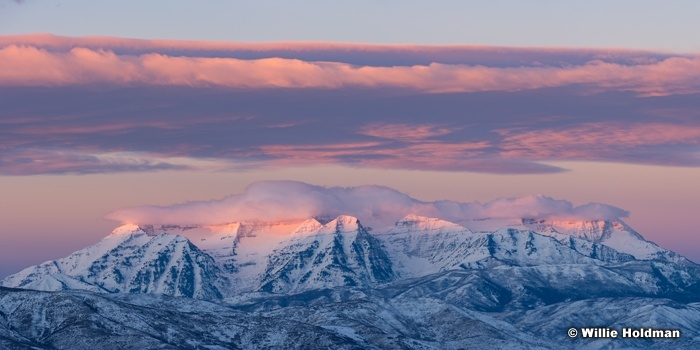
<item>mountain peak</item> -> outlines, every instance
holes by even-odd
[[[361,226],[359,219],[353,216],[345,215],[339,215],[338,217],[324,226],[327,227],[334,228],[338,232],[342,232],[357,231]]]
[[[596,243],[600,243],[609,239],[614,235],[625,234],[637,240],[643,240],[642,236],[618,220],[554,220],[522,219],[523,225],[528,228],[547,233],[558,234],[562,234],[582,239]]]
[[[419,222],[429,220],[429,218],[427,217],[420,216],[416,214],[409,214],[406,216],[397,222],[397,223],[408,222]]]
[[[111,235],[120,235],[124,234],[141,233],[145,233],[145,232],[140,226],[133,224],[124,224],[112,230]]]
[[[319,230],[323,225],[315,218],[309,218],[296,228],[292,233],[292,235],[303,235],[315,232]]]
[[[436,230],[452,230],[465,231],[469,229],[452,222],[437,218],[433,218],[421,216],[414,214],[409,214],[402,219],[396,222],[395,227],[399,229],[408,231],[423,230],[435,231]]]
[[[523,227],[534,230],[544,235],[550,236],[562,242],[567,241],[572,237],[597,244],[602,244],[619,252],[631,255],[637,259],[648,260],[662,260],[685,264],[690,263],[687,259],[673,252],[664,249],[652,242],[648,241],[641,235],[619,219],[597,220],[550,220],[522,219]]]

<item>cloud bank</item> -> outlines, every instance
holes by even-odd
[[[696,55],[616,49],[514,48],[478,46],[374,45],[330,43],[230,43],[125,39],[103,37],[73,38],[44,35],[0,36],[0,175],[79,174],[171,170],[217,171],[325,165],[440,171],[467,171],[503,174],[555,173],[567,170],[550,164],[559,161],[596,161],[692,167],[700,166],[700,57]]]
[[[33,46],[13,44],[0,48],[0,84],[8,86],[56,86],[92,84],[208,87],[212,86],[243,89],[285,88],[290,89],[336,89],[353,87],[372,88],[401,88],[431,93],[497,91],[515,91],[575,85],[589,85],[597,89],[609,89],[634,92],[645,95],[664,95],[678,93],[696,93],[700,91],[700,57],[670,57],[657,61],[645,61],[632,64],[594,60],[579,64],[563,66],[544,66],[496,67],[482,65],[446,64],[437,62],[421,65],[387,67],[273,57],[254,59],[244,59],[224,57],[197,57],[175,56],[154,52],[137,55],[118,54],[111,50],[74,47],[67,51],[51,51]]]
[[[575,207],[571,202],[538,195],[515,198],[500,199],[482,204],[477,202],[465,203],[450,201],[423,202],[391,188],[380,186],[338,187],[327,188],[294,181],[263,181],[249,185],[244,193],[230,196],[220,200],[191,202],[170,206],[146,206],[122,209],[108,214],[106,218],[124,223],[143,224],[221,224],[231,222],[252,220],[271,221],[302,219],[313,217],[334,217],[340,215],[353,215],[366,225],[377,227],[389,226],[409,214],[414,214],[454,221],[482,218],[522,218],[600,220],[624,217],[628,215],[627,211],[611,206],[595,202]]]

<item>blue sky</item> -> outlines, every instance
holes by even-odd
[[[0,34],[17,34],[42,32],[71,36],[101,35],[134,38],[258,42],[295,41],[319,41],[375,43],[474,44],[513,46],[618,47],[687,51],[699,51],[700,46],[697,36],[700,31],[700,2],[691,0],[677,1],[620,0],[558,1],[551,0],[451,1],[370,1],[366,0],[350,1],[273,1],[269,0],[251,1],[83,1],[69,0],[55,1],[25,0],[20,2],[4,0],[0,4]]]

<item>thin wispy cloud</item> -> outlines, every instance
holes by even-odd
[[[555,159],[604,160],[619,158],[638,158],[641,163],[663,164],[662,158],[666,156],[667,166],[678,162],[700,166],[700,155],[698,151],[700,144],[700,125],[679,125],[654,123],[640,124],[632,122],[625,124],[619,123],[586,123],[573,127],[548,129],[533,131],[524,131],[512,130],[502,131],[502,155],[506,157],[527,157],[537,159]],[[682,144],[685,147],[674,147]],[[671,157],[665,153],[672,153]]]
[[[84,173],[173,169],[197,169],[218,170],[328,164],[379,168],[506,173],[546,173],[566,170],[546,164],[550,161],[587,160],[681,166],[700,166],[700,57],[695,55],[613,49],[518,48],[474,46],[431,46],[316,43],[241,44],[100,38],[70,38],[47,35],[0,36],[0,174]]]
[[[203,165],[196,163],[205,163],[187,159],[168,159],[167,157],[125,152],[93,153],[83,150],[37,149],[19,149],[21,150],[0,151],[0,166],[4,171],[5,175],[61,174],[83,174],[129,172],[195,169]]]
[[[420,142],[433,137],[446,135],[454,131],[452,128],[444,127],[440,127],[435,125],[425,124],[423,125],[374,123],[361,127],[359,131],[362,134],[379,138],[394,140],[413,142]]]

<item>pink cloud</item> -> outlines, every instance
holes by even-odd
[[[453,132],[456,129],[426,124],[417,125],[403,124],[374,123],[363,126],[359,131],[360,134],[379,138],[396,140],[408,142],[417,142],[436,136],[442,136]]]
[[[29,43],[17,43],[17,37],[10,37],[0,49],[0,86],[45,86],[95,84],[134,85],[167,85],[197,87],[214,86],[232,88],[254,89],[275,88],[300,89],[306,88],[335,89],[351,87],[374,88],[400,88],[432,93],[494,91],[516,91],[573,85],[586,85],[594,89],[609,89],[635,92],[645,95],[661,95],[700,92],[700,58],[696,56],[679,56],[660,59],[632,60],[634,64],[605,61],[598,59],[568,65],[512,66],[505,67],[484,65],[431,63],[402,66],[379,66],[274,57],[247,59],[227,57],[185,56],[163,53],[157,50],[174,45],[208,48],[226,45],[217,43],[126,41],[112,38],[73,39],[67,38],[23,38]],[[114,46],[129,44],[152,50],[144,53],[134,54],[115,53]],[[378,50],[400,50],[395,46],[351,46],[347,49],[365,50],[369,47]],[[293,50],[302,51],[308,47],[314,48],[320,45],[286,44]],[[107,48],[74,46],[69,49],[65,46],[71,41]],[[412,49],[428,51],[442,49],[419,46]],[[533,51],[549,52],[545,49],[529,49]],[[51,50],[56,46],[64,49],[57,51]],[[327,45],[343,47],[342,43]]]
[[[298,162],[305,163],[334,163],[336,158],[357,155],[367,155],[372,153],[374,148],[382,145],[382,143],[376,142],[360,142],[358,143],[343,143],[316,145],[264,145],[255,150],[250,151],[249,155],[277,158],[277,163],[294,163]]]
[[[682,144],[697,147],[700,143],[700,127],[693,125],[681,125],[654,123],[642,124],[600,123],[589,123],[562,129],[552,129],[525,131],[514,129],[498,131],[505,137],[501,144],[502,156],[518,158],[523,157],[531,159],[560,159],[601,160],[619,157],[622,153],[642,147],[652,146],[675,145]]]
[[[373,142],[350,144],[333,144],[312,146],[306,145],[270,145],[262,146],[252,154],[265,158],[266,163],[279,166],[298,164],[352,164],[366,167],[404,169],[445,170],[465,170],[479,168],[486,172],[513,171],[518,172],[517,168],[523,169],[522,164],[507,164],[496,159],[488,160],[489,155],[488,150],[491,146],[489,142],[439,142],[426,142],[408,143],[400,145],[389,145],[379,142]],[[551,171],[554,169],[540,169],[540,171]]]
[[[455,46],[378,45],[327,43],[223,43],[99,38],[70,38],[45,35],[0,36],[0,174],[70,173],[145,170],[183,166],[190,170],[194,159],[206,160],[205,169],[325,164],[336,164],[381,168],[512,173],[555,172],[563,169],[538,162],[551,160],[595,160],[666,165],[698,166],[697,98],[691,93],[700,93],[700,56],[624,50]],[[185,164],[172,161],[177,157],[190,159]],[[122,153],[118,158],[102,157]]]
[[[608,219],[627,216],[627,211],[611,206],[594,202],[576,207],[569,201],[553,199],[547,196],[535,195],[516,198],[504,198],[485,203],[446,201],[423,202],[391,188],[380,186],[339,187],[327,188],[294,181],[261,181],[249,185],[244,193],[233,195],[217,200],[188,202],[169,206],[146,206],[121,209],[108,214],[106,218],[124,223],[143,224],[217,224],[251,220],[272,221],[303,219],[316,216],[354,215],[366,225],[377,227],[389,226],[409,214],[415,214],[455,221],[484,218],[598,219]]]

